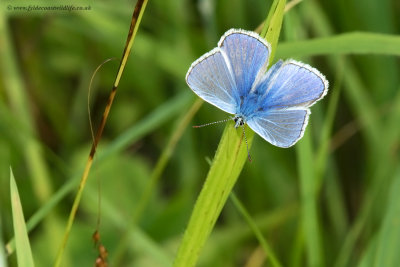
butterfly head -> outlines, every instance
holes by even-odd
[[[234,118],[235,126],[235,128],[239,128],[237,127],[242,126],[246,123],[244,117],[240,115],[236,115]]]

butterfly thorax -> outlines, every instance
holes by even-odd
[[[246,123],[244,117],[240,115],[236,115],[234,118],[235,126],[235,128],[239,128],[237,127],[242,126]]]
[[[237,110],[236,111],[236,115],[235,117],[243,119],[244,123],[248,120],[249,120],[258,113],[266,111],[262,104],[262,96],[259,94],[255,93],[251,93],[246,96],[241,96],[239,101]]]

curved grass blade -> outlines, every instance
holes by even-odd
[[[279,261],[275,255],[275,254],[264,237],[263,236],[261,231],[254,220],[253,219],[247,211],[243,205],[233,192],[232,192],[230,196],[231,199],[233,203],[238,210],[244,218],[256,237],[263,249],[265,254],[273,267],[279,267],[283,265],[279,262]]]
[[[365,54],[375,54],[400,56],[400,36],[395,35],[361,32],[353,32],[351,33],[346,33],[333,36],[309,40],[280,43],[277,52],[278,58],[306,56],[325,55]]]
[[[358,265],[359,267],[378,266],[400,266],[400,255],[397,250],[400,246],[400,238],[399,240],[400,232],[400,168],[398,168],[396,172],[390,187],[391,188],[387,202],[385,216],[382,221],[380,229],[376,237],[370,239],[369,245],[361,260]]]
[[[10,190],[12,211],[14,231],[16,243],[17,258],[18,266],[33,267],[34,263],[33,259],[27,231],[24,217],[19,195],[17,187],[12,170],[10,167]]]

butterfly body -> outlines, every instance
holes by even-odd
[[[263,138],[274,145],[281,147],[289,147],[296,143],[303,135],[310,112],[309,107],[324,96],[327,92],[328,82],[320,72],[310,66],[294,60],[279,61],[267,70],[271,48],[267,42],[255,33],[242,30],[233,29],[225,33],[219,42],[218,46],[195,61],[190,68],[186,76],[186,80],[191,89],[204,100],[225,111],[234,115],[235,127],[237,128],[246,124]]]

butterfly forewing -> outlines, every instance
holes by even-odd
[[[258,85],[259,89],[257,90],[264,91],[263,102],[259,104],[264,107],[275,108],[279,109],[293,107],[302,107],[307,108],[323,97],[327,93],[328,83],[323,75],[317,70],[306,64],[292,60],[289,60],[284,62],[274,73],[273,75],[267,75],[262,82]]]
[[[261,77],[266,72],[266,68],[268,64],[268,60],[270,52],[270,47],[268,43],[258,35],[252,32],[240,30],[230,30],[220,40],[219,45],[226,56],[231,69],[234,76],[239,96],[246,96],[249,92],[253,84],[257,80],[257,76]]]
[[[216,48],[204,55],[193,63],[186,76],[186,80],[191,89],[200,97],[211,104],[229,113],[234,114],[236,109],[236,103],[234,95],[237,91],[236,86],[231,73],[219,48]]]

